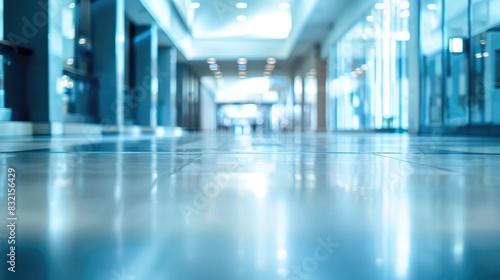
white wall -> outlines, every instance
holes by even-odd
[[[211,132],[216,131],[216,105],[214,95],[208,87],[203,85],[200,88],[200,116],[201,120],[200,121],[200,127],[201,131],[207,132]]]

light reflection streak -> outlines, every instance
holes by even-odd
[[[123,153],[120,152],[123,150],[123,140],[119,139],[117,142],[117,149],[118,153],[115,155],[117,156],[115,168],[116,173],[114,191],[114,195],[115,215],[113,223],[113,227],[114,231],[116,246],[116,255],[118,259],[122,259],[124,251],[123,224],[124,205],[122,196],[123,190],[123,170],[124,164],[123,157]]]

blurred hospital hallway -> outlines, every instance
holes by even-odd
[[[500,274],[500,173],[500,143],[494,138],[432,137],[386,134],[301,134],[252,135],[178,133],[163,137],[147,136],[108,136],[94,139],[74,137],[1,138],[1,181],[7,181],[7,168],[16,169],[17,219],[16,274],[1,269],[2,279],[102,279],[106,280],[221,279],[497,279]],[[0,198],[6,200],[7,186],[1,185]],[[6,221],[7,212],[2,210],[2,220]],[[6,237],[6,229],[0,231]]]
[[[500,0],[0,0],[0,280],[440,280],[500,280]]]

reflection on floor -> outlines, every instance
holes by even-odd
[[[317,134],[299,135],[287,134],[263,137],[236,137],[228,135],[191,134],[175,138],[134,137],[0,139],[0,178],[1,220],[7,224],[7,169],[12,166],[16,173],[17,222],[16,233],[16,273],[7,272],[7,250],[3,250],[1,279],[87,279],[91,280],[226,279],[500,279],[500,142],[496,139],[474,138],[418,137],[399,135]],[[7,248],[8,227],[1,226],[2,248]]]

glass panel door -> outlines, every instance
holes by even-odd
[[[443,8],[442,1],[430,0],[423,0],[421,3],[421,39],[423,58],[423,85],[422,108],[424,108],[423,117],[423,122],[425,126],[434,125],[442,125],[443,121],[443,86],[442,82],[443,78],[443,60],[442,55],[443,45],[442,22]]]
[[[472,28],[471,55],[473,72],[471,76],[472,87],[470,92],[471,122],[474,124],[500,124],[500,85],[498,79],[500,66],[498,62],[498,57],[500,49],[500,0],[472,0],[472,7],[471,16]]]
[[[0,57],[0,108],[4,108],[5,106],[5,100],[4,81],[4,58],[1,54]],[[0,0],[0,39],[3,39],[3,5],[3,0]]]
[[[446,0],[446,13],[445,17],[446,23],[446,39],[444,43],[448,45],[447,60],[446,93],[444,103],[444,121],[446,125],[465,125],[469,123],[469,109],[468,102],[469,82],[469,59],[470,53],[468,49],[469,35],[469,29],[466,23],[469,16],[468,10],[469,0]]]

